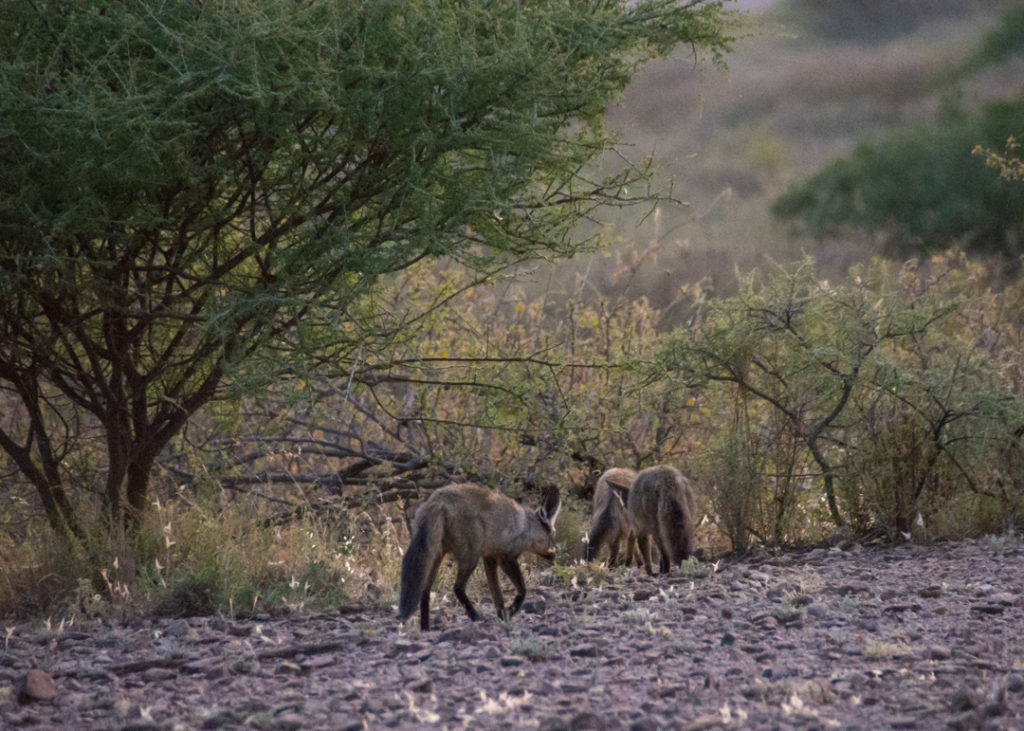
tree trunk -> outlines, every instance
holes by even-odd
[[[819,449],[816,440],[808,440],[807,445],[815,461],[822,470],[823,474],[824,490],[830,515],[833,521],[837,527],[842,527],[844,522],[839,511],[835,495],[834,484],[834,470]]]

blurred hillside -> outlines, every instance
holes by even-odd
[[[1024,58],[1018,56],[964,75],[960,70],[1014,2],[823,2],[812,0],[763,0],[736,3],[747,12],[743,34],[722,71],[701,63],[682,47],[672,59],[647,64],[608,117],[635,161],[652,155],[661,179],[685,205],[607,213],[604,234],[613,242],[609,250],[537,271],[528,287],[535,296],[566,291],[568,282],[596,294],[646,295],[657,308],[668,307],[684,283],[696,283],[717,294],[733,292],[735,272],[767,267],[812,253],[826,276],[841,276],[851,264],[876,254],[872,241],[854,238],[821,242],[796,235],[769,214],[771,204],[790,182],[810,176],[831,160],[849,154],[857,142],[880,140],[903,127],[929,121],[950,104],[968,112],[993,99],[1024,96]]]

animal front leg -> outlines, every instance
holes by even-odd
[[[504,555],[499,558],[502,569],[512,582],[516,590],[516,594],[508,615],[510,619],[521,607],[524,601],[526,593],[526,588],[524,579],[516,557],[509,555]]]

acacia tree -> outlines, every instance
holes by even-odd
[[[341,0],[183,3],[37,3],[7,2],[0,18],[0,388],[5,414],[0,421],[0,448],[37,491],[50,524],[58,532],[81,532],[76,515],[78,490],[67,465],[91,430],[103,436],[97,464],[105,510],[113,527],[137,518],[146,503],[151,465],[196,410],[224,393],[231,373],[268,348],[302,346],[305,333],[333,332],[335,357],[346,358],[345,345],[386,335],[365,302],[380,277],[426,259],[447,256],[486,272],[523,258],[570,254],[581,245],[569,236],[575,224],[602,204],[651,200],[642,166],[598,180],[586,171],[614,142],[601,123],[606,104],[622,90],[638,64],[683,42],[717,61],[727,48],[726,19],[719,2],[652,0],[588,3],[370,3]]]

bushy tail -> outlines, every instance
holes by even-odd
[[[661,496],[660,515],[661,531],[663,538],[672,554],[668,559],[672,565],[688,559],[692,550],[692,533],[688,506],[683,505],[679,498],[665,491]]]
[[[403,621],[412,615],[417,609],[428,578],[428,572],[436,557],[436,553],[440,548],[440,535],[433,535],[437,530],[437,526],[432,526],[433,520],[422,520],[417,528],[402,561],[401,581],[399,607],[399,618]]]
[[[593,526],[588,538],[587,544],[584,551],[584,561],[591,561],[595,558],[598,551],[604,542],[608,534],[613,528],[615,520],[612,510],[612,506],[609,502],[602,511]]]

